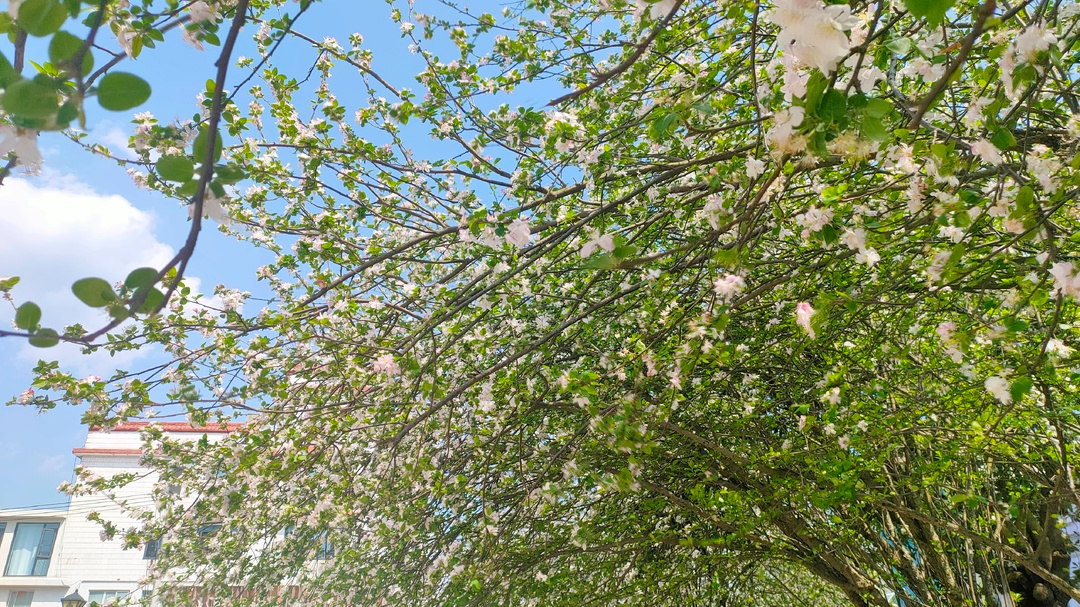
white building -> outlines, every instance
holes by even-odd
[[[121,528],[141,526],[125,515],[121,505],[148,508],[153,505],[152,490],[157,477],[139,463],[142,455],[140,433],[148,422],[127,422],[109,432],[91,428],[84,447],[73,450],[85,470],[100,477],[108,478],[118,474],[131,474],[135,479],[110,498],[100,495],[74,495],[66,510],[0,510],[0,607],[59,607],[61,598],[74,591],[90,603],[106,604],[112,600],[132,594],[137,598],[153,590],[140,585],[156,555],[157,546],[152,544],[136,550],[124,550],[120,539],[106,540],[102,538],[102,526],[94,520],[97,515]],[[213,441],[240,426],[195,428],[185,423],[161,422],[156,425],[169,434],[197,440],[205,435]]]

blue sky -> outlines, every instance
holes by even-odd
[[[45,171],[35,178],[17,174],[0,187],[0,276],[19,276],[23,279],[13,292],[16,303],[32,299],[44,309],[43,324],[57,327],[79,321],[90,328],[102,325],[100,314],[79,304],[68,288],[75,279],[94,275],[116,282],[137,266],[161,267],[183,243],[189,227],[186,208],[178,202],[135,187],[123,168],[110,161],[89,155],[57,133],[43,134],[39,143],[45,159]],[[23,406],[0,406],[0,509],[58,503],[66,499],[55,490],[60,481],[70,480],[76,460],[70,450],[83,444],[86,430],[80,425],[81,406],[62,406],[42,414]],[[197,113],[196,97],[213,74],[216,46],[199,53],[182,42],[174,31],[160,49],[151,49],[116,69],[137,73],[151,82],[154,90],[150,102],[128,113],[106,113],[88,103],[90,140],[103,142],[114,150],[122,150],[131,131],[131,114],[149,109],[163,123]],[[375,53],[374,69],[398,76],[396,83],[408,85],[403,76],[419,71],[389,16],[389,7],[380,3],[329,2],[314,7],[301,21],[300,29],[318,40],[330,35],[345,43],[349,34],[358,30]],[[81,375],[109,376],[118,368],[139,370],[155,359],[156,352],[138,352],[112,358],[102,354],[83,356],[71,345],[41,351],[15,339],[0,339],[0,404],[29,387],[38,358],[59,359],[66,370]],[[258,293],[254,270],[269,261],[268,254],[217,232],[213,223],[203,231],[187,275],[198,282],[200,291],[210,294],[217,283]],[[0,302],[0,323],[9,327],[14,309],[6,302]],[[296,53],[297,62],[310,61],[309,53]],[[249,44],[236,54],[255,56]],[[281,54],[274,61],[288,67]],[[10,55],[10,47],[4,44],[3,53]]]

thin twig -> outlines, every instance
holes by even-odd
[[[920,103],[909,124],[908,129],[916,129],[921,123],[923,117],[937,98],[945,90],[955,73],[965,62],[975,42],[982,33],[986,22],[989,17],[993,13],[996,6],[996,0],[988,0],[977,10],[975,20],[969,33],[962,41],[958,54],[929,92]]]
[[[630,68],[644,53],[652,43],[669,24],[685,0],[678,0],[667,16],[656,25],[645,40],[638,44],[635,49],[630,55],[614,68],[598,76],[594,81],[583,88],[568,93],[551,101],[546,105],[555,106],[576,99],[600,86]]]

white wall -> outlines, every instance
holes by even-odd
[[[32,607],[59,607],[60,599],[75,590],[86,600],[93,591],[128,591],[138,596],[145,589],[140,585],[153,561],[144,560],[142,547],[124,549],[122,533],[125,529],[141,527],[141,523],[130,515],[125,507],[152,512],[154,507],[152,492],[157,476],[140,465],[142,441],[139,431],[146,423],[131,423],[110,431],[90,430],[84,447],[73,450],[81,459],[81,466],[93,475],[108,479],[118,474],[133,474],[134,480],[108,497],[101,495],[74,495],[66,510],[0,510],[0,522],[7,522],[7,528],[0,540],[0,607],[7,607],[11,591],[33,591]],[[17,522],[56,522],[60,525],[47,576],[41,577],[2,576]],[[161,424],[169,435],[183,439],[198,440],[205,434],[213,442],[225,435],[219,428],[197,429],[176,422]],[[103,539],[102,524],[89,519],[93,512],[120,528],[121,533],[113,539]]]
[[[0,523],[6,523],[6,529],[0,540],[0,606],[6,607],[11,591],[26,591],[33,592],[33,607],[55,607],[59,605],[59,601],[67,592],[70,583],[64,578],[57,557],[58,549],[62,545],[66,512],[62,510],[0,510]],[[47,575],[43,577],[4,576],[15,532],[16,524],[21,523],[56,523],[60,524]]]
[[[115,499],[99,495],[75,495],[70,503],[60,560],[63,571],[84,581],[79,593],[87,597],[83,589],[89,584],[100,590],[132,589],[115,582],[136,582],[146,576],[148,561],[144,561],[142,549],[123,549],[122,533],[110,541],[102,537],[102,525],[88,518],[95,512],[122,530],[140,527],[140,523],[126,514],[122,505],[152,510],[151,492],[154,481],[139,464],[139,455],[82,455],[82,466],[103,478],[109,478],[117,474],[130,473],[137,475],[138,479],[118,491]]]

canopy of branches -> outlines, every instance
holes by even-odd
[[[44,363],[27,404],[88,403],[87,423],[107,425],[147,411],[181,409],[198,425],[246,416],[246,428],[218,444],[176,444],[147,431],[147,459],[188,491],[162,493],[145,529],[127,531],[132,544],[165,533],[157,575],[162,587],[275,588],[290,580],[312,605],[720,605],[803,600],[879,606],[1005,604],[1011,589],[1023,605],[1063,605],[1080,595],[1070,575],[1066,524],[1079,504],[1073,472],[1077,461],[1078,222],[1080,5],[1071,0],[879,0],[827,5],[820,0],[527,0],[498,8],[422,0],[361,8],[345,1],[232,0],[97,2],[89,17],[77,2],[23,0],[7,26],[20,59],[0,67],[11,140],[9,170],[34,151],[26,140],[79,119],[84,97],[121,110],[145,101],[138,76],[110,71],[178,27],[189,42],[222,52],[198,122],[141,114],[136,119],[137,180],[193,206],[192,244],[169,267],[135,271],[120,289],[105,281],[76,283],[76,296],[112,315],[101,333],[45,329],[37,307],[20,306],[19,333],[46,345],[65,338],[109,350],[161,346],[170,362],[89,382]],[[195,297],[181,280],[204,215],[231,221],[221,228],[276,256],[256,273],[269,298],[222,289],[218,306]],[[70,6],[98,36],[92,46],[73,34],[42,77],[19,77],[26,33],[61,40],[27,6]],[[401,29],[400,47],[369,50],[360,34],[338,41],[303,26],[317,11],[339,11]],[[380,72],[380,52],[401,54],[416,72]],[[109,490],[110,479],[86,479],[72,490]],[[233,45],[252,36],[255,58],[239,58]],[[213,521],[224,526],[209,542],[194,531]],[[96,53],[107,68],[100,77],[82,65]]]

